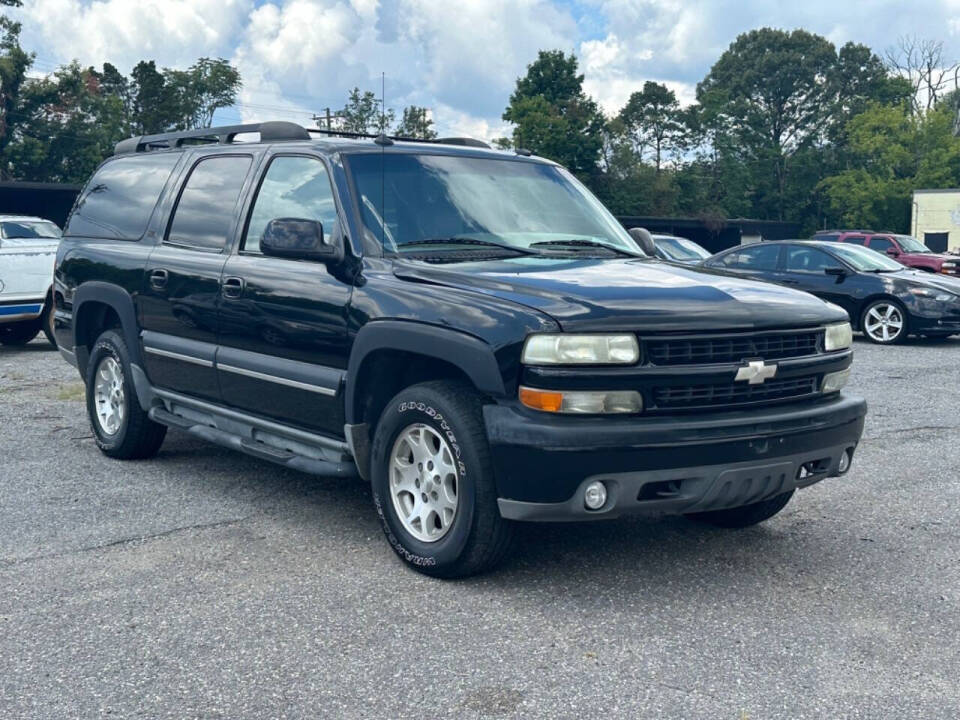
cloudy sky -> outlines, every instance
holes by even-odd
[[[309,123],[311,113],[343,106],[349,88],[379,89],[381,71],[386,72],[387,106],[424,105],[431,108],[441,134],[465,134],[488,139],[505,133],[500,117],[516,79],[541,49],[558,48],[579,56],[587,90],[609,112],[615,112],[646,79],[666,82],[683,101],[692,98],[695,85],[736,35],[754,27],[807,28],[839,44],[852,39],[882,51],[906,33],[944,41],[947,57],[960,59],[960,0],[879,1],[875,0],[740,0],[736,1],[672,0],[272,0],[24,0],[22,44],[37,54],[36,70],[44,73],[73,58],[88,66],[110,61],[126,73],[139,59],[155,59],[160,66],[185,67],[202,55],[230,58],[241,70],[244,86],[237,106],[217,114],[220,122],[286,119]]]

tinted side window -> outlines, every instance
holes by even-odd
[[[722,259],[723,265],[732,269],[757,270],[776,270],[780,249],[780,245],[769,245],[757,244],[755,245],[729,254]]]
[[[880,237],[874,237],[870,239],[869,248],[878,252],[885,253],[888,249],[896,247],[891,239]]]
[[[848,236],[845,240],[845,242],[856,244],[863,246],[867,245],[866,244],[866,236]]]
[[[821,241],[835,241],[839,240],[840,235],[836,234],[816,234],[813,239]]]
[[[786,264],[786,271],[794,272],[822,273],[828,268],[842,268],[841,264],[827,253],[815,248],[794,246],[787,249]]]
[[[251,156],[220,156],[203,159],[192,169],[180,196],[172,219],[167,237],[169,243],[196,249],[219,250],[225,246],[235,218],[235,210],[244,181],[252,161]]]
[[[259,243],[267,224],[272,220],[280,218],[295,218],[321,221],[325,238],[332,238],[336,230],[338,219],[334,197],[326,168],[319,159],[307,157],[279,156],[272,161],[259,188],[241,248],[246,252],[259,253]]]
[[[151,215],[166,182],[180,157],[181,153],[158,153],[123,157],[108,161],[98,169],[86,186],[74,207],[64,234],[68,236],[87,236],[137,240],[144,234]]]

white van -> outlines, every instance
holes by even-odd
[[[43,218],[12,215],[0,215],[0,345],[23,345],[30,341],[42,330],[54,346],[52,286],[54,262],[62,231],[56,224]]]

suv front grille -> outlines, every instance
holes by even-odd
[[[654,402],[658,409],[688,409],[704,407],[734,406],[760,402],[776,401],[801,398],[816,393],[819,387],[819,376],[810,376],[777,380],[769,380],[761,384],[736,383],[666,386],[654,388],[653,393]]]
[[[728,363],[738,363],[748,359],[761,358],[768,361],[815,355],[818,351],[823,330],[809,330],[778,333],[764,333],[737,335],[709,336],[693,338],[650,338],[643,340],[646,358],[649,363],[659,366]]]

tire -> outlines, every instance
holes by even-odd
[[[167,427],[151,420],[137,401],[131,373],[128,349],[121,335],[112,329],[101,334],[91,352],[86,374],[86,398],[88,415],[97,445],[104,454],[115,459],[143,459],[155,456],[164,441]],[[117,421],[114,426],[102,419],[98,413],[98,404],[106,398],[116,401],[113,406],[121,408],[119,414],[107,412]],[[98,389],[98,379],[103,380],[103,385]]]
[[[749,527],[760,523],[772,517],[781,511],[788,504],[795,491],[791,490],[763,501],[739,507],[721,510],[689,514],[688,517],[696,521],[722,528],[737,529]]]
[[[21,346],[25,345],[35,338],[41,332],[41,324],[39,320],[24,321],[0,325],[0,344],[7,346]]]
[[[864,309],[860,319],[860,326],[867,340],[880,345],[890,345],[902,343],[907,339],[909,332],[909,322],[907,313],[902,304],[895,300],[889,299],[881,299],[872,302]],[[884,319],[888,321],[887,325],[882,324]],[[895,326],[894,322],[899,322],[899,327]]]
[[[55,349],[58,347],[54,330],[54,310],[52,298],[48,298],[41,316],[41,324],[43,332],[47,339]]]
[[[444,578],[466,577],[491,569],[507,555],[512,544],[514,525],[500,516],[489,449],[481,414],[482,399],[471,386],[458,382],[434,381],[412,386],[400,392],[386,406],[378,422],[371,451],[371,481],[373,500],[389,544],[408,566],[427,575]],[[395,456],[410,471],[405,474],[393,465]],[[421,513],[410,522],[401,519],[400,510],[411,518],[418,507]],[[456,496],[452,519],[448,513],[451,496]]]

